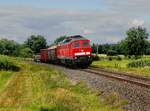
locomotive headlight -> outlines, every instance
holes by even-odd
[[[87,54],[84,52],[79,52],[74,54],[76,55],[74,56],[79,56]]]
[[[86,52],[87,55],[91,54],[89,53],[91,52]]]

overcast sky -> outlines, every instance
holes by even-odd
[[[125,32],[132,26],[142,26],[147,28],[148,32],[150,32],[150,0],[0,0],[0,38],[6,38],[15,40],[18,42],[22,42],[32,34],[36,34],[42,35],[46,37],[49,43],[53,42],[53,40],[62,35],[69,35],[80,34],[86,37],[92,41],[98,43],[115,43],[125,38],[126,36]]]

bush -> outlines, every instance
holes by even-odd
[[[99,56],[95,55],[93,55],[92,58],[93,61],[99,61],[100,60]]]
[[[108,57],[108,60],[111,61],[112,61],[112,57]]]
[[[139,67],[143,67],[150,66],[150,60],[146,59],[148,60],[137,60],[133,61],[128,64],[128,67],[134,67],[138,68]]]
[[[117,56],[116,60],[122,61],[121,60],[123,59],[119,56]]]
[[[18,71],[19,69],[19,67],[15,64],[13,60],[10,60],[12,59],[6,56],[0,56],[0,70],[7,70]]]
[[[20,50],[20,57],[27,58],[31,58],[33,54],[32,50],[29,48],[24,48]]]

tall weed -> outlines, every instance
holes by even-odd
[[[132,67],[130,68],[135,67],[135,68],[142,67],[147,67],[145,66],[149,67],[150,65],[150,59],[144,59],[146,60],[142,59],[141,60],[137,60],[133,61],[128,64],[128,67]]]

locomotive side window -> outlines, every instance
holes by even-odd
[[[74,48],[79,48],[80,46],[80,42],[75,42],[74,44]]]
[[[89,47],[90,46],[89,42],[83,42],[82,45],[82,47]]]

